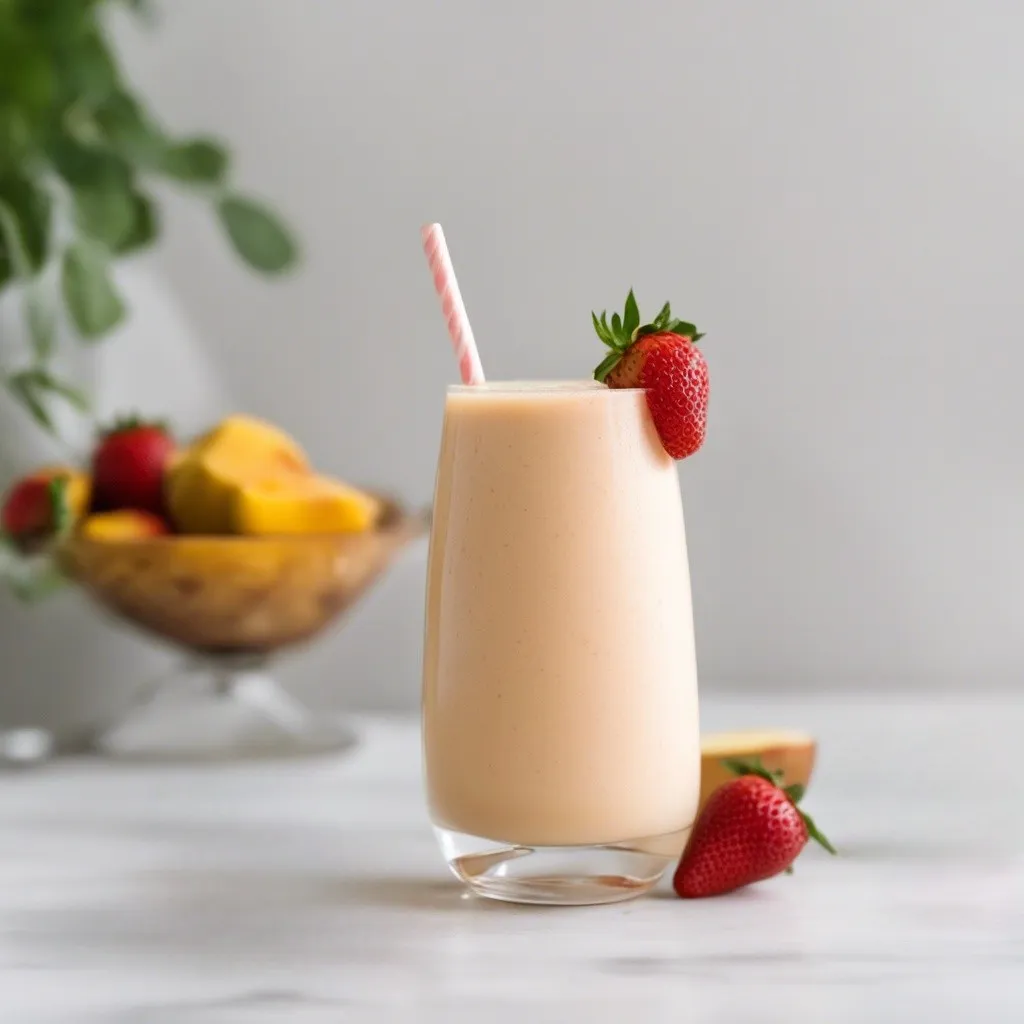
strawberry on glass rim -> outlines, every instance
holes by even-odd
[[[634,293],[630,290],[622,315],[592,314],[593,325],[599,337],[611,350],[594,371],[594,378],[612,388],[641,388],[646,391],[648,406],[655,426],[666,452],[677,461],[693,454],[703,445],[706,432],[709,383],[707,362],[696,344],[703,336],[692,323],[674,318],[668,301],[651,323],[642,323]]]

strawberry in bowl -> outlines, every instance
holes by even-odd
[[[164,483],[166,471],[176,451],[175,441],[162,423],[144,421],[133,417],[119,420],[101,436],[92,459],[93,505],[98,510],[134,509],[158,515],[164,514]]]

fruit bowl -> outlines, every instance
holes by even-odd
[[[425,531],[427,518],[386,499],[377,527],[362,533],[248,537],[189,535],[103,540],[73,534],[61,547],[58,558],[63,571],[101,606],[120,619],[175,647],[185,657],[170,679],[157,680],[143,688],[138,705],[96,741],[99,749],[109,754],[171,758],[219,758],[337,750],[352,743],[352,731],[342,723],[315,716],[289,697],[266,673],[270,659],[280,651],[311,640],[343,614],[377,581],[401,549]]]

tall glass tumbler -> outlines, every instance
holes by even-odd
[[[660,445],[641,390],[610,390],[594,382],[539,382],[454,386],[448,390],[437,478],[428,575],[423,707],[426,780],[430,813],[450,869],[479,895],[515,902],[573,905],[620,901],[647,891],[681,852],[697,810],[700,766],[697,686],[689,572],[677,468]]]

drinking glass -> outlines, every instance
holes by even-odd
[[[454,873],[478,895],[514,902],[569,905],[614,902],[647,892],[678,856],[693,824],[699,793],[699,731],[691,597],[682,506],[676,468],[659,443],[641,390],[611,390],[592,381],[452,386],[446,399],[431,535],[426,616],[423,720],[426,778],[430,813],[446,860]]]

